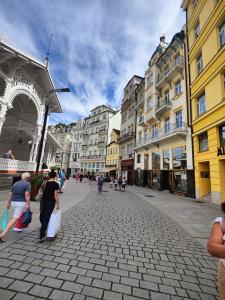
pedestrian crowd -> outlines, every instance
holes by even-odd
[[[39,241],[42,242],[48,237],[53,237],[56,235],[59,228],[60,210],[60,206],[59,193],[63,193],[66,178],[65,174],[65,170],[58,169],[56,173],[53,169],[49,172],[47,177],[44,179],[42,184],[36,197],[36,200],[40,201],[40,214],[39,218],[41,223],[40,230]],[[31,186],[31,177],[30,173],[26,172],[21,175],[21,180],[20,180],[13,184],[9,193],[9,198],[7,202],[6,208],[3,212],[2,217],[0,220],[0,225],[1,231],[0,238],[0,242],[4,242],[7,234],[14,227],[14,231],[22,231],[22,229],[28,226],[32,219],[32,213],[30,210]],[[11,219],[9,221],[9,209],[14,207],[14,211]],[[49,230],[55,234],[49,236],[47,234]],[[56,228],[56,223],[59,225]],[[56,209],[56,212],[53,210]]]

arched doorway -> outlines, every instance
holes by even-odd
[[[4,153],[11,149],[14,155],[16,160],[30,161],[30,154],[33,142],[33,139],[37,130],[37,111],[35,105],[28,95],[22,94],[18,94],[14,99],[12,104],[12,108],[8,110],[5,116],[5,121],[2,128],[0,136],[0,157],[2,157]]]

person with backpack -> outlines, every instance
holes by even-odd
[[[210,238],[208,240],[207,249],[208,247],[208,252],[213,256],[219,258],[218,265],[218,282],[219,300],[224,300],[225,298],[225,243],[224,245],[225,237],[225,217],[217,217],[213,222]],[[221,205],[222,210],[225,214],[225,203],[224,201]]]
[[[98,182],[97,180],[98,186],[98,193],[100,194],[102,191],[103,186],[104,182],[104,180],[103,175],[102,175],[98,177]]]

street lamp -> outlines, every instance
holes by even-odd
[[[41,137],[38,149],[37,164],[36,168],[36,172],[40,171],[39,170],[41,159],[42,152],[43,150],[44,138],[46,129],[48,113],[49,111],[49,101],[48,102],[47,100],[47,104],[45,104],[45,109],[43,125],[41,135]],[[59,89],[55,89],[49,90],[48,95],[48,100],[49,100],[50,96],[51,93],[62,92],[70,92],[70,89],[68,88],[63,88]]]

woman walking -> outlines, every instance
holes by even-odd
[[[10,209],[11,205],[14,209],[14,213],[12,218],[9,222],[6,228],[0,235],[0,242],[4,242],[5,237],[10,230],[16,223],[18,219],[25,209],[31,208],[30,207],[30,199],[31,185],[29,181],[30,181],[30,174],[27,172],[22,174],[21,179],[21,180],[16,182],[12,187],[10,193],[9,199],[7,205],[7,209]]]
[[[102,191],[103,186],[104,182],[104,180],[103,175],[102,175],[98,177],[98,183],[97,181],[98,185],[98,193],[100,194]]]
[[[225,239],[225,218],[223,217],[217,217],[214,221],[212,226],[211,235],[208,241],[208,252],[213,256],[219,258],[218,265],[218,282],[219,300],[224,300],[225,298],[225,247],[224,243]],[[225,214],[225,203],[224,201],[221,205],[221,209]]]
[[[41,224],[40,233],[40,242],[44,241],[46,232],[51,215],[55,207],[55,205],[58,210],[59,208],[59,195],[60,189],[59,185],[55,180],[55,179],[57,175],[55,171],[51,171],[49,174],[50,179],[48,180],[47,181],[44,187],[42,200],[40,204],[40,220]]]

